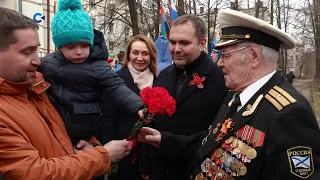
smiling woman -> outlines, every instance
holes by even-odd
[[[128,87],[138,95],[140,94],[140,90],[144,89],[146,87],[152,87],[157,74],[157,62],[156,49],[154,44],[147,36],[139,34],[140,35],[133,36],[129,41],[127,45],[126,52],[124,59],[123,66],[117,73],[123,80]],[[107,142],[113,139],[124,139],[128,137],[135,124],[137,120],[136,116],[129,113],[125,112],[120,108],[115,107],[113,103],[110,103],[110,101],[106,101],[105,108],[109,110],[104,114],[103,128],[103,140]],[[140,180],[141,176],[138,172],[138,163],[132,164],[132,159],[135,157],[133,151],[129,156],[124,158],[119,164],[118,175],[113,175],[113,177],[108,177],[109,180]],[[141,154],[140,160],[144,159]]]
[[[149,68],[153,75],[156,76],[157,72],[157,69],[156,48],[153,42],[146,36],[140,34],[131,38],[128,43],[125,56],[124,59],[123,68],[127,67],[127,66],[131,66],[136,70],[141,72]],[[131,70],[132,68],[129,67]]]

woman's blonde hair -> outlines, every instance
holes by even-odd
[[[122,68],[123,68],[127,67],[128,63],[130,60],[129,56],[131,51],[131,47],[133,43],[133,42],[140,41],[145,43],[149,52],[150,58],[150,62],[149,67],[154,76],[157,76],[157,53],[156,48],[154,44],[147,36],[140,34],[139,34],[130,38],[126,48],[125,55],[123,61]]]

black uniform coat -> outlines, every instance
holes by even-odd
[[[159,116],[155,117],[155,128],[161,131],[167,131],[179,135],[191,135],[208,128],[223,102],[228,91],[225,85],[222,71],[210,60],[208,55],[203,51],[200,56],[192,63],[184,69],[185,78],[181,85],[177,87],[177,72],[179,69],[174,65],[170,65],[160,73],[156,82],[155,86],[163,87],[168,90],[171,95],[176,99],[176,111],[171,117],[165,116]],[[151,179],[168,180],[173,179],[178,180],[187,178],[189,173],[187,171],[191,161],[190,157],[166,154],[166,155],[159,154],[155,151],[153,154],[153,161]],[[197,73],[199,77],[205,77],[203,84],[203,88],[201,89],[195,85],[190,85],[189,83],[193,78],[192,73]],[[179,88],[179,94],[176,93],[177,89],[175,88]]]
[[[224,115],[228,108],[228,104],[232,98],[232,92],[228,97],[220,109],[219,114],[213,122],[207,133],[201,132],[192,136],[180,138],[168,133],[162,133],[162,140],[159,151],[163,153],[173,152],[172,149],[175,149],[175,153],[187,153],[203,142],[203,145],[198,149],[191,166],[191,179],[201,179],[208,174],[205,167],[211,170],[212,174],[217,173],[217,169],[220,170],[220,175],[224,175],[224,179],[247,180],[254,180],[258,179],[269,180],[291,180],[304,178],[315,179],[320,179],[320,131],[308,101],[287,82],[284,77],[277,72],[231,119],[236,123],[221,140],[217,141],[221,125],[225,122]],[[238,131],[244,127],[248,127],[253,130],[252,133],[242,133],[254,137],[260,137],[260,144],[255,144],[256,157],[249,162],[241,157],[239,159],[240,154],[235,153],[230,157],[230,150],[226,144],[231,135],[252,148],[252,140],[247,140],[243,139]],[[242,175],[239,173],[232,176],[230,172],[238,172],[229,167],[233,162],[242,164]],[[230,162],[216,157],[219,148],[223,154],[230,158]],[[247,109],[248,104],[254,105],[255,100],[257,105],[251,113],[244,113]],[[258,102],[257,99],[262,94],[262,99]],[[207,135],[207,141],[202,140]],[[206,163],[202,162],[207,159]]]
[[[137,115],[128,113],[124,111],[120,108],[116,108],[111,101],[107,99],[105,102],[105,109],[106,113],[102,114],[104,118],[102,122],[102,134],[103,144],[104,144],[112,140],[119,140],[126,139],[130,134],[130,133],[138,119]],[[133,165],[132,160],[136,153],[138,147],[138,152],[141,145],[139,142],[138,144],[131,152],[131,153],[119,162],[119,168],[117,176],[109,177],[109,180],[126,180],[128,179],[133,180],[137,180],[142,179],[141,175],[138,171],[138,163],[141,161],[151,161],[146,159],[144,155],[140,153],[138,154],[138,158]],[[134,81],[130,72],[127,67],[116,72],[119,76],[125,83],[128,88],[132,90],[135,94],[139,95],[140,91]],[[144,144],[143,146],[149,146]],[[154,81],[156,78],[154,76]]]

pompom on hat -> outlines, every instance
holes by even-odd
[[[92,22],[88,14],[82,9],[82,5],[80,0],[58,0],[58,12],[54,16],[51,23],[52,31],[52,38],[55,45],[58,49],[67,44],[73,43],[77,43],[81,42],[86,43],[92,46],[94,37],[93,28]]]
[[[256,18],[247,14],[238,11],[232,10],[222,10],[218,13],[217,18],[218,24],[220,25],[221,31],[221,38],[220,36],[221,41],[219,43],[215,44],[215,48],[218,49],[234,44],[245,41],[250,41],[269,47],[278,51],[280,49],[291,49],[295,46],[296,42],[290,35],[268,23],[262,20]]]
[[[113,62],[113,58],[108,58],[107,61],[107,63],[109,63]]]

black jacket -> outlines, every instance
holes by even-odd
[[[108,100],[110,100],[116,105],[135,115],[142,106],[142,103],[139,96],[126,87],[125,83],[122,80],[110,67],[107,63],[106,60],[108,56],[104,38],[102,33],[98,31],[95,31],[94,45],[87,60],[79,64],[75,64],[68,61],[59,50],[44,57],[41,61],[40,71],[43,73],[45,80],[49,82],[51,86],[47,92],[50,99],[64,120],[70,138],[75,141],[95,135],[100,132],[103,96],[108,96]]]
[[[206,129],[212,121],[219,109],[228,91],[225,85],[222,71],[210,60],[208,55],[203,51],[200,56],[183,70],[179,69],[174,65],[169,66],[161,72],[155,84],[155,86],[163,87],[168,90],[171,95],[176,99],[176,112],[171,117],[165,116],[155,116],[155,128],[161,131],[167,131],[179,135],[191,135]],[[151,177],[152,180],[163,179],[169,180],[173,179],[178,180],[184,180],[189,176],[187,171],[191,161],[190,157],[181,155],[159,154],[155,150],[152,154],[153,158]],[[188,85],[193,78],[193,73],[197,73],[199,77],[205,77],[202,90],[196,86],[198,85]],[[181,78],[181,72],[182,74],[182,78],[181,85],[177,84],[179,80],[176,78]]]
[[[233,93],[231,92],[221,107],[217,116],[207,131],[203,131],[191,136],[187,137],[176,136],[166,132],[162,132],[162,139],[159,151],[164,154],[169,153],[189,154],[197,148],[196,155],[192,158],[193,160],[190,171],[191,179],[201,179],[201,176],[207,176],[205,164],[214,162],[217,166],[206,166],[214,173],[220,171],[220,177],[223,176],[228,179],[241,180],[252,180],[256,179],[269,180],[281,180],[288,179],[292,180],[306,178],[314,180],[320,179],[320,133],[318,125],[308,101],[287,82],[284,77],[277,72],[231,119],[235,124],[221,140],[217,142],[217,137],[225,120],[224,116],[227,111],[229,102],[232,98]],[[227,139],[231,136],[235,137],[239,140],[252,148],[256,150],[256,155],[249,163],[247,158],[251,156],[243,156],[242,153],[238,153],[227,145]],[[245,166],[242,169],[242,175],[238,173],[231,174],[231,172],[237,172],[230,165],[240,163]],[[253,105],[257,100],[259,96],[262,98],[250,114],[243,113],[248,109],[248,104]],[[218,154],[217,149],[221,149],[224,155],[225,159],[217,158]],[[248,153],[248,148],[243,153]],[[207,142],[202,140],[207,138]]]

